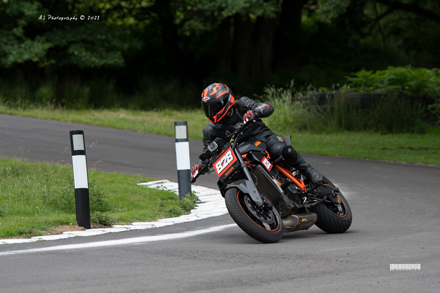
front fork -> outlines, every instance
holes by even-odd
[[[269,203],[265,203],[263,196],[259,193],[254,182],[252,177],[247,167],[247,165],[244,161],[241,154],[238,149],[239,148],[234,148],[234,151],[240,164],[240,166],[243,171],[245,175],[246,179],[238,180],[228,185],[225,189],[225,191],[233,187],[237,188],[244,193],[249,195],[258,207],[261,208]]]

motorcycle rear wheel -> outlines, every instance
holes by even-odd
[[[230,215],[240,228],[251,237],[263,243],[273,243],[278,242],[281,238],[284,230],[281,217],[274,207],[270,209],[266,207],[260,210],[248,194],[242,192],[236,188],[231,188],[226,191],[225,198],[226,205]]]
[[[328,233],[342,233],[348,230],[351,225],[352,221],[352,214],[351,209],[347,201],[340,191],[337,193],[337,197],[341,203],[335,204],[329,201],[322,202],[311,209],[317,214],[317,222],[314,224],[322,230]],[[337,188],[331,181],[324,177],[324,182],[328,183],[332,188]]]

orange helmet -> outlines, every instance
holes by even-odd
[[[232,92],[227,85],[220,83],[213,83],[204,89],[201,95],[202,99],[202,104],[206,117],[213,123],[217,123],[221,121],[228,113],[234,104],[235,103],[235,99]]]

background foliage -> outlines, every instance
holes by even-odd
[[[440,2],[433,0],[343,0],[300,0],[296,1],[276,0],[137,0],[129,1],[61,0],[0,0],[0,101],[9,106],[46,105],[76,109],[125,107],[134,109],[187,108],[198,107],[200,91],[213,81],[227,83],[238,97],[244,95],[264,98],[266,86],[283,87],[293,79],[296,92],[308,89],[338,89],[345,84],[350,85],[352,90],[367,91],[372,88],[387,92],[395,90],[402,92],[411,91],[416,95],[422,95],[438,86],[438,72],[434,69],[440,67]],[[379,73],[390,67],[395,69],[386,76]],[[437,102],[430,109],[434,114],[440,111]],[[371,72],[377,72],[373,81]],[[364,83],[367,78],[374,84]]]

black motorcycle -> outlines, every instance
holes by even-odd
[[[315,224],[319,228],[328,233],[343,233],[350,227],[352,220],[352,214],[349,204],[338,188],[328,179],[324,177],[321,185],[315,185],[295,169],[287,164],[282,156],[273,161],[267,151],[265,143],[254,139],[237,144],[238,139],[252,125],[252,121],[240,125],[231,135],[229,142],[217,137],[200,157],[202,163],[199,172],[191,182],[195,182],[199,175],[215,171],[219,178],[218,185],[230,215],[242,230],[255,239],[264,243],[271,243],[279,241],[284,233],[308,229]],[[284,138],[286,143],[290,146],[290,136]]]

